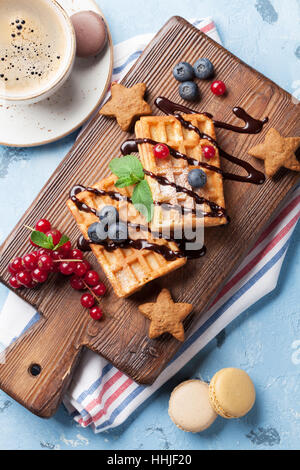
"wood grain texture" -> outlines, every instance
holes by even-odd
[[[22,298],[37,308],[44,318],[9,349],[5,364],[0,366],[0,387],[10,395],[39,416],[50,417],[57,409],[83,345],[103,356],[139,383],[151,384],[178,350],[180,343],[168,335],[152,341],[147,336],[149,323],[137,310],[139,304],[154,300],[162,287],[170,288],[174,300],[194,304],[194,310],[185,323],[187,330],[212,301],[228,278],[254,244],[268,221],[298,180],[298,175],[282,169],[277,177],[260,186],[225,181],[226,204],[232,223],[227,226],[207,229],[205,239],[208,254],[200,260],[188,262],[186,267],[146,286],[137,294],[126,300],[118,299],[111,290],[103,302],[103,308],[110,316],[100,323],[93,322],[79,303],[80,295],[71,290],[67,280],[55,276],[39,290],[18,292]],[[203,100],[195,109],[212,113],[217,120],[238,123],[230,111],[236,104],[243,107],[256,118],[270,117],[270,125],[286,136],[300,136],[299,110],[293,103],[289,94],[248,66],[182,19],[174,16],[153,40],[122,82],[126,87],[142,81],[148,84],[148,100],[157,115],[153,102],[161,94],[179,103],[178,86],[172,76],[173,65],[182,60],[194,63],[198,57],[209,57],[215,65],[218,77],[226,82],[229,91],[225,98],[215,98],[209,90],[210,82],[199,82]],[[121,131],[114,120],[96,116],[48,182],[1,248],[0,277],[2,282],[8,283],[7,265],[10,259],[24,253],[24,240],[28,234],[23,224],[32,225],[41,217],[47,217],[75,241],[79,232],[65,205],[69,189],[76,183],[91,185],[109,175],[108,163],[112,158],[120,155],[119,146],[129,136]],[[267,127],[261,135],[251,136],[235,134],[223,130],[218,133],[218,140],[224,149],[262,168],[262,163],[247,155],[247,149],[263,140]],[[42,366],[42,374],[33,378],[27,370],[33,362]],[[241,171],[228,162],[222,162],[226,171]]]

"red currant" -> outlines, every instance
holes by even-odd
[[[74,272],[73,263],[63,262],[59,264],[59,270],[62,274],[66,276],[70,276]]]
[[[32,277],[30,273],[27,271],[20,271],[16,276],[17,281],[22,285],[27,287],[31,282],[32,281]]]
[[[202,150],[205,158],[209,160],[210,159],[214,158],[216,154],[216,151],[214,147],[209,145],[206,145],[202,147]]]
[[[18,281],[16,276],[12,276],[9,280],[9,283],[12,288],[17,289],[21,287],[22,286],[19,281]]]
[[[54,262],[55,261],[59,261],[63,259],[63,256],[61,252],[59,251],[53,251],[51,252],[51,256]]]
[[[80,264],[85,266],[87,270],[87,271],[91,269],[91,265],[88,261],[84,260],[82,260],[84,261],[80,263]]]
[[[36,268],[37,264],[37,255],[34,253],[30,253],[23,256],[23,265],[27,270],[32,271]]]
[[[154,152],[154,156],[159,159],[167,159],[165,158],[169,157],[170,153],[168,146],[164,144],[159,144],[155,145],[153,150]]]
[[[83,260],[83,256],[84,256],[82,251],[78,249],[73,249],[70,254],[72,260],[73,259]]]
[[[61,234],[57,229],[52,229],[45,234],[48,236],[52,236],[54,246],[58,245],[60,241],[62,235]]]
[[[87,289],[82,279],[79,277],[75,275],[71,278],[70,282],[71,286],[74,290],[78,290],[78,291]]]
[[[10,264],[9,264],[7,269],[10,274],[12,275],[16,274],[11,267]]]
[[[75,274],[80,277],[84,277],[86,274],[88,270],[87,266],[82,262],[77,262],[79,263],[74,263],[74,265],[73,269]]]
[[[59,250],[59,251],[65,259],[66,258],[70,258],[70,252],[72,248],[71,242],[69,241],[68,240]]]
[[[99,276],[97,272],[95,271],[88,271],[84,278],[84,281],[90,286],[96,286],[99,282]]]
[[[31,239],[30,237],[29,241],[32,246],[36,248],[40,247],[34,243]]]
[[[36,281],[32,280],[31,281],[26,287],[30,289],[32,289],[36,287],[37,287],[38,283]]]
[[[44,271],[43,272],[40,268],[36,268],[33,272],[32,275],[32,279],[38,283],[43,283],[47,281],[48,277],[48,273]]]
[[[81,298],[81,303],[83,307],[88,308],[92,308],[94,306],[95,302],[95,300],[92,294],[83,294]]]
[[[58,262],[60,261],[64,258],[63,257],[62,253],[59,252],[61,251],[52,251],[51,253],[51,257],[53,261],[53,265],[51,269],[51,272],[59,272],[60,263]],[[56,260],[57,262],[55,262]]]
[[[36,223],[35,230],[37,231],[45,233],[45,234],[51,230],[51,225],[49,221],[45,219],[41,219]]]
[[[215,81],[211,84],[211,89],[212,93],[218,96],[221,96],[225,94],[226,92],[226,86],[224,82],[219,80]]]
[[[60,263],[53,263],[52,267],[50,268],[49,273],[56,273],[60,272],[59,265],[60,267]]]
[[[10,263],[8,267],[9,272],[12,274],[18,273],[24,269],[23,266],[22,258],[20,257],[16,257],[18,258],[13,259]]]
[[[37,257],[44,256],[42,255],[47,255],[52,256],[52,250],[49,250],[47,249],[42,248],[40,249],[36,252],[33,252],[37,254]]]
[[[93,288],[93,292],[94,292],[96,296],[104,296],[107,290],[106,286],[102,282],[100,283]]]
[[[97,321],[101,320],[102,316],[103,318],[103,313],[102,309],[98,306],[96,306],[90,309],[90,315],[92,318],[93,319]]]
[[[50,255],[44,254],[38,258],[38,267],[43,271],[50,272],[52,269],[54,263]]]

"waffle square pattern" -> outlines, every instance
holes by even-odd
[[[151,189],[154,201],[160,202],[155,207],[151,227],[153,231],[163,232],[168,229],[172,231],[182,230],[188,226],[194,227],[200,224],[207,226],[219,226],[227,223],[227,218],[223,216],[213,216],[209,204],[205,203],[199,207],[194,198],[185,193],[176,191],[174,187],[162,185],[155,179],[150,176],[146,176]],[[141,118],[136,124],[135,131],[137,139],[150,139],[159,143],[163,143],[189,157],[200,162],[208,163],[220,169],[220,162],[219,149],[215,147],[216,154],[214,158],[208,161],[203,157],[202,145],[213,145],[209,140],[200,138],[199,134],[192,130],[186,129],[176,117],[170,116],[151,116]],[[155,158],[152,145],[148,143],[138,145],[141,162],[145,170],[162,177],[177,185],[191,190],[207,200],[225,209],[225,205],[222,175],[216,172],[205,168],[200,168],[207,174],[207,183],[203,188],[195,190],[188,184],[188,173],[197,166],[192,166],[184,159],[171,156],[164,160]],[[208,135],[215,140],[216,136],[213,121],[205,115],[199,114],[183,114],[184,120],[192,124],[199,129],[201,133]],[[187,211],[170,210],[170,206],[179,207],[184,207]],[[191,209],[198,212],[191,214]],[[209,214],[204,216],[200,213]]]
[[[165,275],[177,269],[186,264],[187,259],[182,257],[170,261],[160,254],[152,250],[146,249],[136,249],[133,247],[120,247],[111,251],[106,249],[101,245],[91,244],[92,250],[102,268],[112,285],[115,292],[118,297],[128,297],[143,287],[146,283]],[[83,203],[90,208],[95,209],[98,213],[105,205],[112,205],[118,208],[120,219],[129,221],[129,236],[131,240],[135,240],[146,239],[147,241],[156,245],[163,245],[168,249],[175,253],[179,251],[177,243],[163,239],[156,239],[148,230],[147,223],[144,218],[126,198],[130,198],[132,194],[133,188],[129,187],[123,189],[117,188],[114,185],[117,179],[114,175],[104,180],[93,186],[97,190],[118,193],[126,197],[120,201],[115,200],[108,194],[102,195],[96,194],[90,191],[82,191],[76,197],[80,203]],[[68,200],[67,205],[85,239],[88,240],[88,229],[91,224],[99,221],[98,216],[89,211],[81,210],[72,200]],[[139,229],[134,228],[134,225],[138,225]]]

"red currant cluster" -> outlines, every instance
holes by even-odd
[[[81,298],[81,303],[83,307],[90,309],[90,314],[93,319],[99,320],[103,317],[103,313],[98,304],[99,298],[105,295],[106,291],[106,286],[100,281],[98,273],[92,269],[90,263],[84,259],[83,251],[76,249],[72,249],[71,241],[67,241],[57,249],[38,248],[40,249],[26,254],[22,257],[18,257],[12,260],[8,266],[8,270],[11,275],[9,282],[10,286],[15,289],[24,288],[34,288],[41,284],[45,283],[51,273],[60,273],[66,276],[71,276],[70,281],[71,287],[77,291],[84,291],[89,290],[90,293],[84,293]],[[51,229],[51,223],[45,219],[40,219],[35,227],[35,231],[43,233],[48,237],[52,237],[53,245],[55,248],[59,244],[62,238],[62,234],[56,229]],[[30,239],[30,243],[37,248],[39,247]]]

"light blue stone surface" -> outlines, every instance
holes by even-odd
[[[300,423],[300,321],[299,310],[300,252],[299,241],[300,229],[298,225],[285,261],[277,290],[251,308],[214,340],[187,366],[143,407],[136,416],[120,429],[94,436],[91,430],[83,430],[75,424],[62,406],[54,419],[44,421],[32,415],[0,391],[0,449],[214,449],[299,449]],[[300,85],[300,0],[294,0],[160,0],[97,0],[110,24],[114,44],[136,35],[157,30],[172,15],[180,15],[186,18],[212,16],[216,23],[224,45],[232,52],[289,91],[299,93]],[[226,422],[220,418],[210,430],[202,434],[191,435],[181,432],[169,420],[167,410],[169,395],[173,387],[186,378],[201,377],[208,381],[218,369],[229,366],[242,367],[250,373],[257,387],[257,403],[253,411],[244,419]],[[5,238],[74,142],[75,134],[57,143],[40,148],[30,149],[16,149],[0,148],[0,242]],[[0,285],[0,309],[7,295],[6,289]]]

